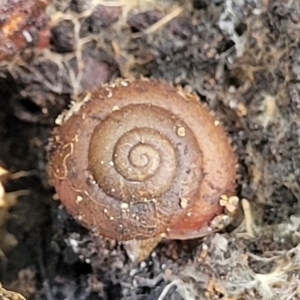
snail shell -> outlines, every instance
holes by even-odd
[[[51,176],[58,195],[69,212],[73,216],[83,225],[95,233],[117,240],[147,239],[163,234],[170,238],[187,239],[202,236],[210,232],[209,222],[222,211],[219,201],[221,194],[233,195],[235,185],[235,156],[223,129],[215,123],[213,118],[195,96],[186,95],[179,89],[155,80],[137,80],[132,82],[120,81],[114,85],[102,87],[89,95],[80,103],[75,104],[72,109],[59,119],[61,125],[55,128],[52,136],[50,154]]]

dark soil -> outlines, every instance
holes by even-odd
[[[20,292],[28,299],[44,300],[58,300],[177,299],[299,299],[300,271],[299,227],[300,223],[300,188],[299,184],[300,162],[300,33],[300,6],[298,1],[239,0],[139,1],[134,6],[134,1],[107,1],[69,0],[59,1],[51,0],[47,9],[51,34],[49,47],[30,50],[34,53],[21,52],[1,68],[0,76],[0,163],[11,172],[28,171],[24,176],[8,180],[5,185],[7,193],[27,189],[27,194],[18,197],[17,204],[10,208],[6,229],[16,237],[18,244],[6,254],[7,261],[2,263],[0,280],[7,288]],[[48,180],[47,167],[47,147],[49,137],[57,116],[77,95],[120,77],[137,78],[142,75],[166,81],[194,91],[223,124],[236,150],[238,163],[237,196],[250,200],[257,236],[249,239],[244,231],[233,231],[243,218],[241,214],[225,231],[194,241],[163,241],[146,261],[138,264],[131,262],[121,244],[93,236],[73,220],[55,198],[55,193]],[[154,30],[153,25],[176,9],[181,12]]]

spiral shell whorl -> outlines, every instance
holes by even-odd
[[[235,158],[227,139],[221,128],[215,127],[213,119],[195,98],[184,97],[173,88],[157,81],[138,80],[131,83],[122,84],[116,87],[105,87],[95,91],[83,105],[59,127],[54,130],[50,156],[52,175],[57,193],[69,212],[82,224],[97,233],[117,240],[145,239],[162,233],[182,239],[182,227],[188,232],[193,231],[194,236],[201,232],[201,227],[206,226],[213,216],[221,211],[218,202],[220,194],[233,191],[235,171],[229,168]]]
[[[172,174],[174,174],[176,169],[175,161],[176,159],[174,151],[169,142],[159,134],[152,130],[147,128],[137,128],[139,129],[134,129],[124,134],[119,140],[114,148],[113,154],[115,167],[121,176],[128,180],[141,182],[152,177],[157,171],[161,162],[161,158],[160,156],[164,154],[161,150],[165,149],[172,163]],[[158,146],[154,143],[155,139],[162,139],[163,145]]]
[[[120,201],[131,202],[131,203],[145,201],[152,198],[156,201],[163,201],[163,194],[171,190],[178,190],[177,202],[182,197],[187,197],[180,188],[183,182],[192,181],[191,175],[184,172],[184,177],[182,173],[182,166],[189,162],[194,163],[198,161],[197,169],[201,171],[201,152],[191,131],[185,123],[186,132],[184,137],[177,136],[175,124],[180,121],[167,111],[155,106],[149,106],[145,108],[141,103],[127,106],[113,112],[96,127],[92,136],[89,151],[89,166],[95,180],[105,193]],[[185,150],[194,146],[194,152],[199,156],[186,160]],[[167,204],[171,199],[165,199]]]

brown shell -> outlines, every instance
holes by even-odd
[[[235,159],[233,151],[223,130],[214,120],[208,111],[201,105],[196,97],[184,94],[179,90],[167,84],[153,80],[138,80],[131,82],[121,81],[117,84],[98,89],[81,103],[76,105],[63,117],[61,126],[55,128],[51,142],[50,160],[52,180],[58,195],[69,212],[83,225],[96,233],[116,240],[147,239],[164,233],[169,238],[187,239],[205,235],[210,231],[209,222],[223,210],[219,205],[220,196],[224,194],[229,196],[233,194],[235,185]]]

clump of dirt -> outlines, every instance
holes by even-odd
[[[47,28],[51,33],[49,46],[30,48],[30,56],[25,45],[14,59],[2,64],[0,71],[0,161],[11,172],[28,171],[27,175],[9,180],[5,187],[7,192],[28,190],[10,210],[10,216],[5,227],[19,242],[7,255],[0,279],[7,288],[20,292],[28,299],[161,299],[272,299],[296,299],[299,295],[299,261],[300,189],[298,180],[300,167],[300,124],[299,37],[300,7],[297,1],[242,0],[238,1],[222,0],[157,1],[51,0],[45,10],[49,18]],[[250,210],[244,205],[245,217],[240,227],[243,216],[222,232],[196,241],[163,241],[146,261],[137,264],[130,261],[122,245],[92,235],[73,220],[59,203],[53,200],[54,192],[48,181],[46,152],[49,137],[57,115],[84,92],[118,77],[137,78],[141,75],[161,79],[194,91],[225,127],[236,150],[238,164],[237,195],[250,201]]]

